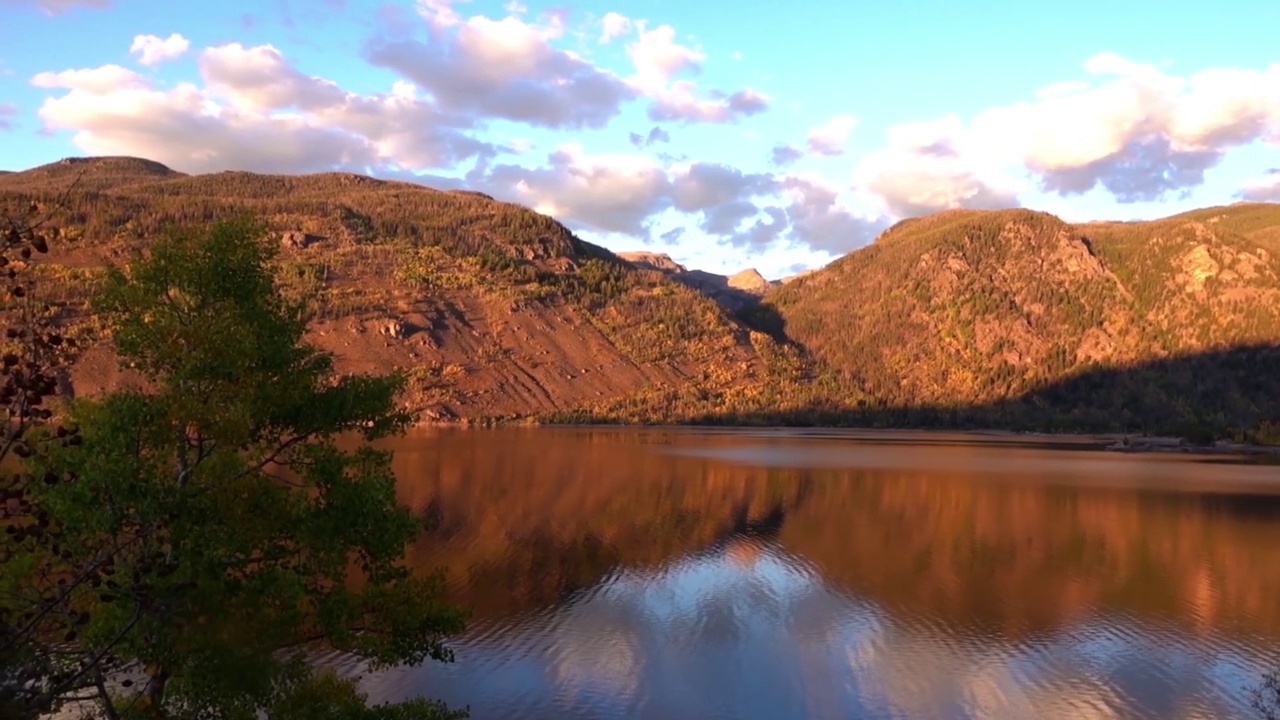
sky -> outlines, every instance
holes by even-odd
[[[661,0],[311,0],[0,0],[0,169],[21,170],[74,155],[144,156],[190,174],[236,169],[287,174],[342,170],[448,188],[474,189],[554,215],[585,239],[616,250],[663,251],[688,267],[727,273],[753,267],[774,278],[821,265],[867,244],[896,220],[951,208],[1029,207],[1073,221],[1147,219],[1237,201],[1280,201],[1280,2],[1244,1],[994,0],[980,4],[933,0],[786,2]]]

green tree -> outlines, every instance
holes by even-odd
[[[369,709],[351,683],[312,674],[306,658],[320,644],[358,655],[374,666],[451,659],[443,639],[462,628],[462,614],[442,602],[439,579],[414,576],[401,562],[406,544],[416,536],[420,522],[396,502],[389,454],[366,447],[344,451],[336,441],[352,433],[369,440],[402,430],[409,418],[394,409],[403,376],[338,376],[329,357],[304,342],[302,313],[279,292],[272,270],[274,249],[262,227],[248,220],[219,223],[210,229],[172,232],[126,272],[113,268],[98,303],[123,362],[142,376],[136,387],[72,405],[71,418],[79,429],[78,441],[45,443],[31,460],[34,477],[50,477],[30,499],[59,541],[45,544],[24,536],[4,568],[5,596],[28,604],[6,608],[14,617],[48,612],[68,617],[74,627],[44,646],[53,669],[29,684],[44,693],[44,708],[76,696],[96,703],[107,717],[202,718],[393,718],[453,716],[432,702]],[[63,579],[66,597],[22,595],[31,567]],[[324,708],[304,698],[332,697]],[[42,610],[53,599],[63,602],[55,612]]]

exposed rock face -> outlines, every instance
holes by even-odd
[[[281,243],[284,247],[301,250],[305,249],[322,240],[322,237],[299,231],[286,231],[281,234]]]
[[[700,270],[689,270],[665,254],[638,251],[617,253],[618,257],[627,261],[638,268],[660,271],[677,281],[709,296],[731,311],[736,311],[756,303],[763,294],[781,283],[768,281],[754,269],[745,270],[731,276],[727,276]]]
[[[763,293],[772,287],[772,283],[767,280],[756,270],[752,268],[740,272],[727,278],[727,285],[732,288],[749,292]]]
[[[384,321],[379,324],[378,331],[380,334],[396,340],[402,339],[408,334],[405,323],[397,319],[392,318]]]
[[[687,272],[687,267],[676,263],[668,254],[639,251],[617,253],[617,256],[640,268],[656,270],[668,273],[680,273]]]
[[[1280,240],[1280,207],[1256,206],[1230,226],[1225,218],[1211,224],[1186,216],[1145,223],[1096,223],[1072,226],[1048,214],[1029,211],[952,211],[901,222],[869,247],[847,255],[821,270],[790,282],[768,298],[783,319],[788,336],[874,394],[906,406],[988,402],[1028,392],[1097,367],[1128,367],[1161,359],[1280,341],[1280,266],[1272,258]]]

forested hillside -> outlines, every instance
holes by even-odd
[[[1278,417],[1277,352],[1270,347],[1280,344],[1280,205],[1238,205],[1209,209],[1154,222],[1069,225],[1048,214],[1029,211],[952,211],[899,223],[867,248],[847,255],[821,271],[787,284],[767,299],[780,329],[837,372],[847,397],[862,394],[879,408],[928,408],[940,415],[980,417],[983,422],[1086,427],[1090,429],[1161,428],[1206,425],[1221,429]]]
[[[50,213],[60,238],[38,265],[34,292],[89,349],[73,369],[70,380],[75,392],[89,393],[128,382],[88,305],[108,265],[125,263],[168,227],[198,225],[247,212],[262,220],[280,243],[279,276],[291,295],[304,303],[311,326],[308,340],[335,354],[340,368],[360,372],[402,369],[410,374],[410,407],[430,420],[513,418],[590,409],[668,388],[698,385],[702,411],[727,406],[720,397],[747,398],[779,378],[770,359],[799,353],[747,329],[710,298],[653,270],[640,270],[604,249],[580,240],[552,218],[477,193],[435,190],[418,185],[336,173],[303,176],[276,176],[237,172],[188,176],[136,157],[68,160],[0,177],[0,206],[23,209],[34,202]],[[10,299],[10,312],[22,303]]]
[[[1217,437],[1254,432],[1280,415],[1280,205],[1248,204],[1211,208],[1153,222],[1071,224],[1033,210],[950,211],[900,222],[869,246],[785,284],[713,287],[689,280],[698,272],[620,257],[578,238],[552,218],[483,195],[338,173],[285,177],[236,172],[189,176],[137,158],[72,159],[0,177],[0,206],[49,210],[60,235],[48,258],[38,263],[35,295],[86,348],[67,379],[74,392],[91,393],[130,382],[88,304],[108,265],[125,263],[167,229],[246,213],[258,217],[279,245],[278,277],[310,321],[309,338],[351,372],[402,369],[411,376],[407,405],[427,420],[531,419],[565,422],[681,422],[979,426],[1065,430],[1170,432]],[[7,300],[9,313],[30,300]]]

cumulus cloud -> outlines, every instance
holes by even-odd
[[[1044,191],[1068,197],[1100,188],[1122,203],[1157,201],[1169,195],[1183,195],[1204,182],[1205,172],[1216,165],[1230,148],[1280,137],[1280,62],[1260,70],[1236,68],[1207,70],[1184,77],[1107,52],[1090,58],[1084,66],[1093,81],[1068,81],[1045,86],[1028,101],[990,108],[966,123],[951,115],[932,122],[902,124],[890,129],[887,146],[861,159],[854,178],[880,197],[889,213],[904,217],[955,207],[1000,207],[1014,204],[1018,181],[1011,176],[1024,174]],[[1246,187],[1241,194],[1262,196],[1266,183]]]
[[[34,86],[47,89],[62,88],[94,94],[107,94],[118,90],[147,88],[151,85],[145,78],[133,71],[114,64],[110,64],[95,68],[66,70],[57,72],[41,72],[34,76],[31,81]]]
[[[673,168],[672,174],[671,197],[675,207],[686,212],[705,211],[746,198],[767,193],[775,189],[775,183],[772,175],[760,173],[746,173],[738,169],[718,163],[695,162]]]
[[[1241,189],[1237,196],[1242,200],[1254,202],[1280,202],[1280,168],[1272,168],[1265,173],[1263,177],[1257,178],[1246,182]]]
[[[840,203],[842,188],[830,184],[818,177],[789,176],[781,183],[791,202],[786,206],[786,216],[795,239],[813,248],[841,254],[870,243],[889,224],[885,217],[868,217]]]
[[[651,99],[648,116],[655,121],[726,123],[761,112],[768,108],[769,97],[751,88],[743,88],[731,93],[719,90],[701,92],[697,83],[687,78],[676,78],[683,73],[699,74],[706,56],[702,50],[678,42],[674,27],[665,24],[649,29],[647,21],[630,19],[611,12],[606,19],[618,33],[610,38],[635,31],[636,38],[625,48],[635,71],[626,81],[637,93]]]
[[[637,39],[627,46],[627,52],[636,70],[632,82],[653,94],[662,90],[676,73],[686,69],[699,70],[706,55],[698,50],[684,45],[676,41],[674,28],[669,25],[661,25],[651,30],[645,30],[645,23],[641,20]]]
[[[208,48],[200,54],[199,65],[201,73],[211,94],[221,96],[234,105],[247,110],[264,111],[274,109],[295,108],[307,111],[319,111],[343,101],[346,93],[333,82],[303,74],[288,63],[281,52],[272,45],[245,47],[237,42]]]
[[[154,35],[136,35],[130,48],[130,53],[136,55],[139,63],[149,66],[156,65],[162,62],[180,57],[189,49],[189,40],[176,32],[163,39]]]
[[[644,97],[650,101],[648,115],[656,121],[725,123],[758,113],[768,106],[768,97],[748,87],[732,92],[700,89],[694,81],[677,75],[700,72],[706,54],[677,40],[675,29],[668,24],[650,28],[647,22],[608,12],[601,21],[601,43],[635,35],[625,49],[635,71],[625,78],[557,44],[567,32],[564,12],[545,13],[538,21],[528,21],[512,15],[497,20],[481,15],[464,17],[450,0],[419,0],[417,8],[428,34],[426,41],[386,30],[365,45],[364,56],[374,64],[395,71],[427,91],[448,111],[470,114],[478,118],[499,118],[555,129],[600,128],[617,115],[623,103]]]
[[[590,229],[641,236],[646,234],[650,218],[669,204],[669,182],[665,170],[647,156],[616,154],[587,155],[578,144],[565,144],[549,155],[547,167],[531,168],[514,165],[501,165],[491,168],[484,179],[485,189]]]
[[[981,166],[985,156],[963,147],[965,129],[956,116],[946,116],[936,121],[904,124],[890,128],[887,146],[863,157],[855,171],[855,180],[880,198],[888,214],[897,217],[912,217],[952,208],[997,208],[1017,205],[1015,190]]]
[[[17,114],[17,105],[10,103],[0,103],[0,130],[11,130],[13,126],[11,118]]]
[[[598,42],[602,44],[607,43],[630,33],[634,27],[631,19],[619,13],[610,11],[601,19],[601,34]]]
[[[843,154],[848,137],[857,124],[857,119],[853,115],[841,114],[831,118],[824,123],[810,130],[807,136],[807,143],[810,151],[820,155],[834,156]]]
[[[572,52],[555,48],[551,42],[563,34],[563,24],[554,17],[546,24],[529,23],[511,15],[498,21],[479,15],[463,20],[449,3],[438,0],[426,0],[419,6],[430,27],[430,40],[379,38],[370,42],[364,53],[371,63],[394,70],[431,94],[444,110],[510,120],[551,128],[600,128],[619,112],[620,103],[635,96],[635,91],[617,75],[596,66]]]
[[[656,218],[688,217],[715,242],[758,250],[777,241],[797,242],[822,250],[843,252],[868,243],[885,224],[883,219],[862,217],[840,201],[841,190],[817,179],[748,172],[724,164],[703,162],[682,163],[665,167],[649,156],[617,154],[588,155],[578,144],[565,144],[549,155],[545,166],[533,168],[510,164],[498,165],[469,177],[474,187],[556,216],[578,229],[630,235],[642,241],[651,241]],[[689,221],[679,220],[682,235]],[[670,233],[662,233],[663,240],[671,241]]]
[[[493,148],[467,134],[465,121],[444,113],[407,83],[398,83],[391,92],[366,95],[348,92],[327,80],[307,76],[290,65],[272,46],[245,47],[235,43],[206,49],[198,62],[204,86],[186,82],[161,90],[136,73],[114,65],[36,75],[31,81],[38,87],[66,89],[63,94],[46,98],[38,112],[47,129],[73,131],[75,144],[92,154],[125,154],[145,156],[189,172],[239,169],[278,172],[308,172],[342,167],[360,170],[370,167],[446,167],[470,157],[492,155]]]
[[[655,121],[674,121],[724,123],[762,112],[768,107],[768,98],[752,89],[744,89],[727,96],[720,92],[712,92],[709,97],[699,98],[696,93],[696,83],[686,80],[675,81],[670,87],[654,93],[648,116]]]
[[[49,15],[59,15],[79,6],[98,8],[111,7],[112,0],[0,0],[0,7],[10,6],[14,7],[31,6],[37,7]]]
[[[407,81],[397,81],[388,93],[360,94],[297,69],[275,46],[232,43],[203,49],[198,56],[199,81],[164,88],[133,71],[113,65],[38,74],[32,83],[56,91],[44,100],[38,114],[47,129],[70,131],[77,146],[91,154],[142,155],[191,173],[231,169],[297,173],[341,168],[447,186],[466,186],[552,214],[579,228],[648,239],[658,216],[681,218],[719,243],[758,248],[778,240],[827,248],[849,248],[866,243],[866,223],[837,202],[837,192],[810,180],[801,181],[717,163],[678,161],[644,155],[590,154],[577,144],[560,145],[540,166],[494,162],[498,149],[473,137],[475,118],[443,108],[430,93]],[[477,161],[463,179],[424,173],[431,168],[454,168],[470,157]],[[670,139],[662,126],[632,139],[644,147]]]
[[[796,146],[788,144],[778,144],[772,148],[770,160],[773,165],[779,167],[783,167],[792,164],[804,156],[804,151]]]
[[[1216,164],[1228,149],[1266,138],[1280,130],[1280,63],[1262,70],[1240,69],[1211,69],[1186,77],[1168,74],[1153,65],[1136,62],[1109,52],[1089,58],[1084,69],[1101,81],[1060,84],[1042,90],[1033,101],[990,109],[976,117],[970,129],[976,144],[1013,153],[1037,177],[1045,190],[1065,195],[1079,194],[1101,186],[1122,202],[1150,201],[1202,184],[1204,171]]]

